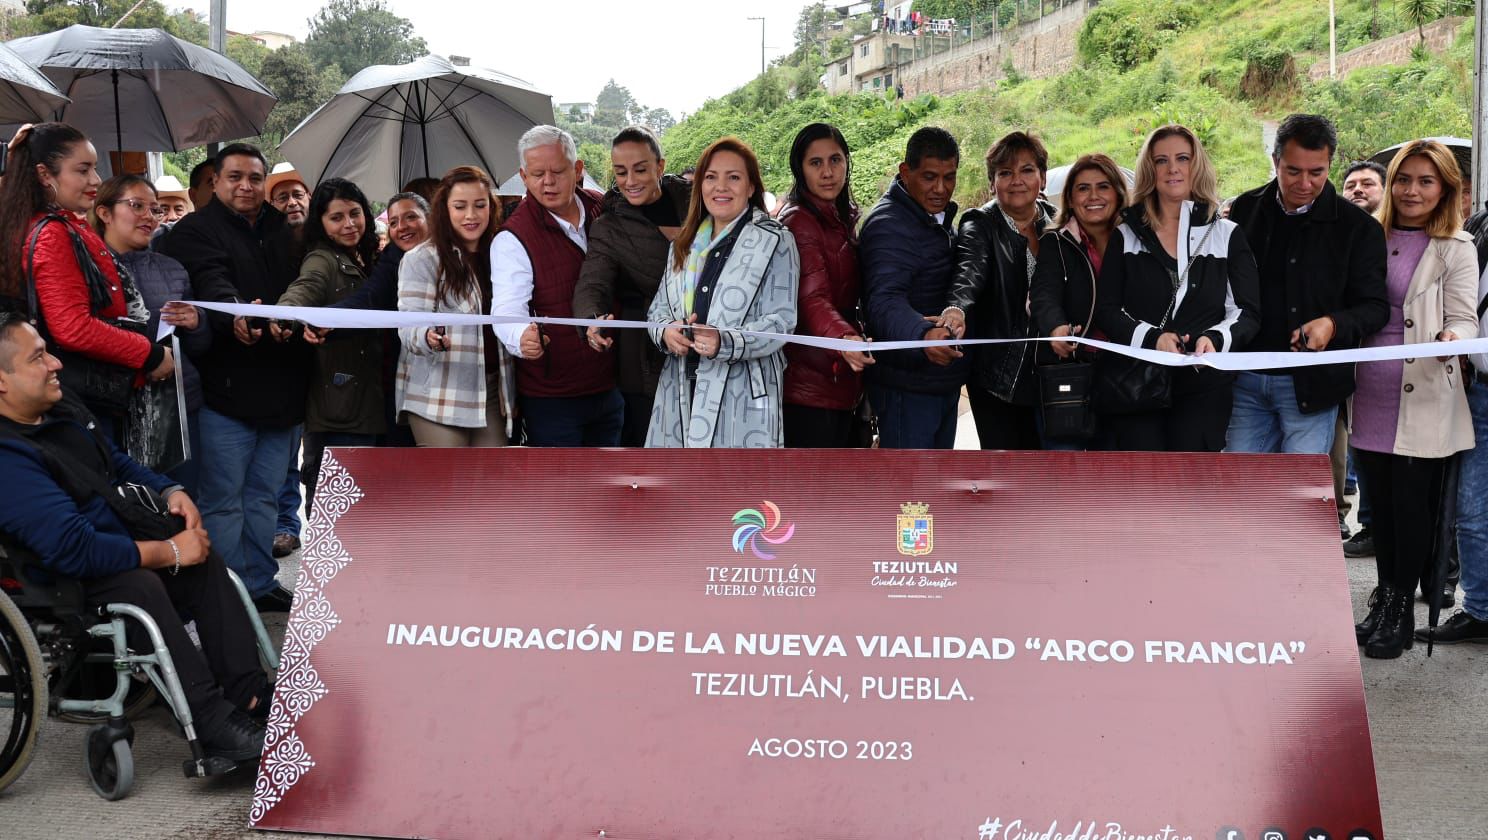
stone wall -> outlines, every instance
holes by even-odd
[[[1042,77],[1062,73],[1072,68],[1076,58],[1076,39],[1084,18],[1095,4],[1082,2],[1072,4],[1030,23],[961,45],[952,50],[915,61],[900,67],[897,77],[909,98],[924,93],[945,94],[987,86],[1004,76],[1004,65],[1010,62],[1017,71],[1028,77]]]
[[[1413,29],[1337,55],[1337,71],[1340,78],[1355,70],[1368,67],[1406,64],[1410,62],[1412,50],[1421,41],[1418,33]],[[1465,21],[1466,17],[1448,17],[1428,25],[1424,29],[1426,45],[1431,52],[1438,53],[1448,48],[1454,40],[1459,26]],[[1327,78],[1329,73],[1329,63],[1325,55],[1309,67],[1308,74],[1313,81]]]

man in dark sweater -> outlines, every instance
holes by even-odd
[[[293,452],[293,430],[304,418],[310,357],[304,343],[277,340],[288,335],[273,324],[213,314],[213,349],[199,361],[206,405],[199,412],[202,446],[200,490],[204,523],[227,564],[239,574],[262,611],[288,611],[292,595],[276,582],[278,562],[270,555],[277,517],[276,498],[284,483]],[[190,276],[195,295],[202,301],[255,303],[277,301],[298,272],[297,249],[281,213],[265,202],[265,159],[255,147],[233,143],[218,154],[214,197],[207,205],[182,219],[155,247],[183,264]]]
[[[76,400],[65,400],[56,374],[62,367],[35,329],[14,313],[0,312],[0,482],[8,491],[6,504],[0,506],[0,530],[38,556],[45,571],[81,581],[88,604],[129,603],[144,609],[155,620],[176,667],[197,732],[207,753],[241,761],[256,758],[261,752],[270,689],[258,659],[253,631],[221,558],[210,552],[210,540],[191,497],[178,485],[132,461],[99,432],[91,415]],[[136,539],[114,507],[128,501],[105,499],[100,488],[138,484],[159,495],[186,526],[167,539]],[[129,621],[129,643],[134,650],[149,651],[152,645],[142,625]],[[188,608],[195,619],[202,649],[195,647],[175,608]]]
[[[1293,113],[1278,128],[1273,159],[1277,175],[1271,183],[1236,198],[1229,218],[1241,226],[1255,253],[1260,279],[1261,325],[1256,339],[1245,349],[1262,352],[1315,351],[1355,348],[1385,325],[1389,315],[1385,281],[1386,260],[1383,230],[1369,215],[1337,194],[1327,178],[1337,143],[1336,130],[1325,117]],[[1340,405],[1354,390],[1353,364],[1342,364],[1240,373],[1234,385],[1234,402],[1225,451],[1328,454]]]
[[[960,151],[954,138],[942,128],[925,127],[912,134],[896,178],[866,219],[860,234],[860,259],[869,335],[882,341],[959,339],[940,321],[956,266],[954,218],[958,210],[953,197]],[[935,347],[920,351],[908,350],[883,353],[868,373],[868,394],[878,420],[881,448],[953,448],[961,388],[967,378],[968,364],[959,348]]]

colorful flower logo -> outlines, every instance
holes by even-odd
[[[740,510],[733,517],[733,523],[737,526],[733,535],[733,548],[738,553],[743,554],[746,547],[760,560],[773,560],[776,556],[761,549],[758,541],[762,540],[769,545],[780,545],[791,539],[794,533],[794,523],[786,524],[782,532],[780,527],[782,519],[780,510],[772,501],[763,501],[764,512],[751,508]]]

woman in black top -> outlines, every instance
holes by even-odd
[[[682,178],[665,174],[665,160],[655,134],[645,127],[628,127],[612,140],[611,160],[616,184],[604,197],[605,212],[592,223],[587,253],[574,293],[573,314],[580,318],[613,318],[617,302],[621,319],[643,321],[666,268],[666,258],[686,216],[691,185]],[[656,388],[665,357],[641,330],[609,331],[589,327],[586,338],[595,350],[616,349],[618,382],[626,407],[620,443],[625,446],[644,446]]]
[[[1169,124],[1150,133],[1138,155],[1133,206],[1127,208],[1103,261],[1095,325],[1113,342],[1171,353],[1201,355],[1209,352],[1242,350],[1258,330],[1258,275],[1253,255],[1238,225],[1215,217],[1218,202],[1215,174],[1201,143],[1189,128]],[[1205,367],[1172,367],[1169,405],[1108,403],[1096,407],[1104,412],[1107,448],[1124,450],[1219,452],[1224,447],[1231,406],[1231,375]],[[1115,377],[1128,386],[1145,377],[1147,364],[1101,354],[1101,376]]]
[[[1029,290],[1043,233],[1053,226],[1052,207],[1039,198],[1046,183],[1048,155],[1039,138],[1023,132],[1013,132],[999,139],[987,152],[986,167],[995,199],[962,215],[957,238],[957,272],[949,291],[948,305],[941,317],[956,337],[1007,339],[1028,338],[1035,334],[1029,315]],[[973,350],[972,377],[967,390],[981,449],[1041,449],[1037,410],[1038,391],[1033,372],[1034,354],[1031,343],[979,345]]]

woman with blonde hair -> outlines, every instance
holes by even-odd
[[[1475,446],[1462,363],[1453,355],[1358,363],[1351,412],[1350,440],[1372,515],[1378,582],[1367,617],[1356,625],[1356,638],[1370,658],[1395,658],[1412,645],[1414,627],[1413,595],[1418,582],[1427,593],[1440,592],[1444,582],[1423,580],[1428,557],[1432,552],[1447,457]],[[1379,217],[1386,233],[1389,318],[1386,327],[1363,342],[1365,347],[1470,339],[1478,336],[1478,271],[1472,238],[1461,230],[1462,175],[1451,151],[1435,141],[1421,140],[1403,146],[1389,165]]]
[[[1179,354],[1241,350],[1259,329],[1257,266],[1242,231],[1234,223],[1215,216],[1219,204],[1216,176],[1201,142],[1188,127],[1169,124],[1149,134],[1138,155],[1134,196],[1104,254],[1094,326],[1115,343]],[[1100,354],[1094,401],[1105,425],[1103,443],[1109,449],[1160,451],[1220,451],[1224,447],[1232,400],[1232,375],[1204,367],[1162,368],[1113,353]]]
[[[758,160],[749,145],[728,136],[710,145],[700,156],[685,222],[674,243],[665,275],[648,311],[648,321],[670,325],[650,330],[652,340],[667,356],[658,387],[646,443],[647,447],[781,447],[783,443],[782,393],[785,364],[784,341],[744,335],[739,331],[792,333],[797,321],[799,258],[792,232],[767,214]]]

